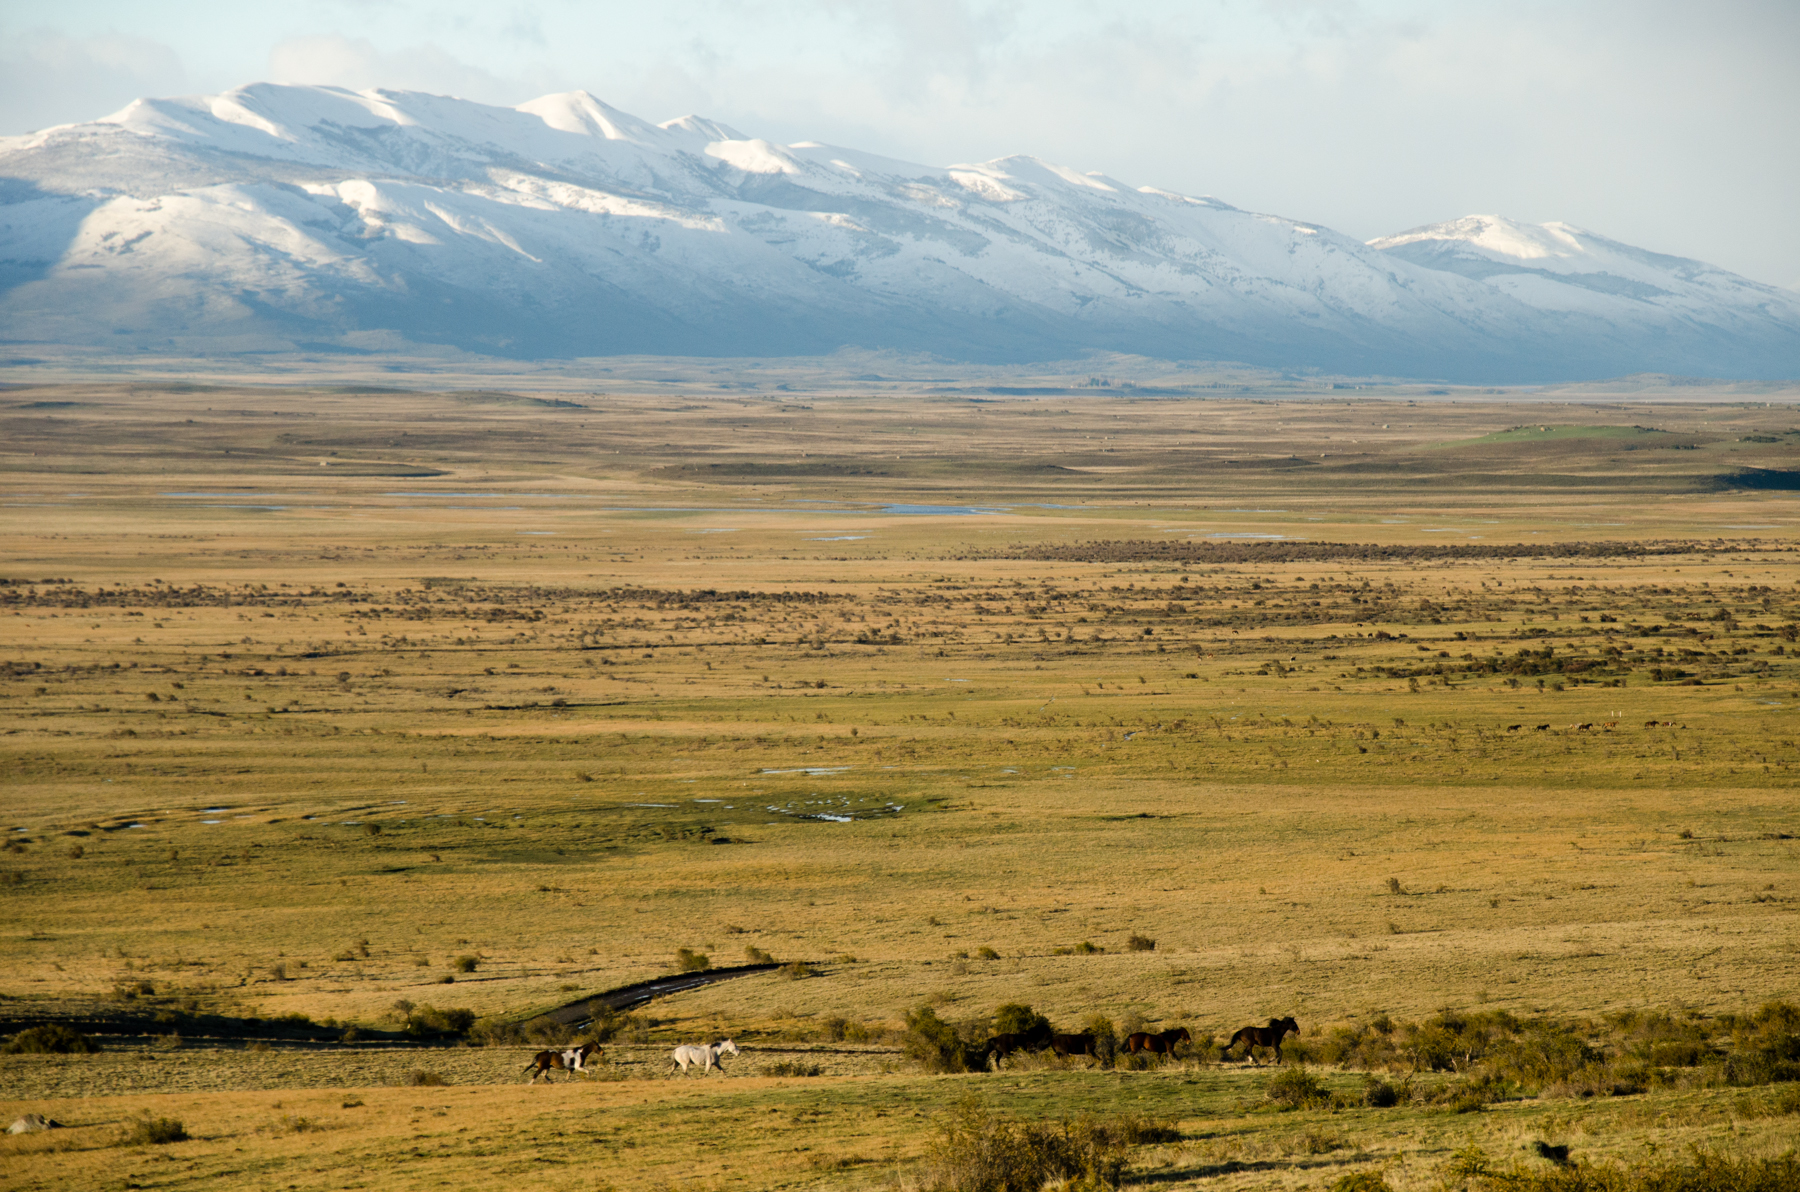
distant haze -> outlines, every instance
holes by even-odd
[[[0,135],[97,118],[140,96],[220,91],[253,79],[415,89],[507,104],[579,88],[654,121],[694,112],[783,142],[818,140],[940,165],[1025,153],[1143,185],[1221,197],[1241,207],[1315,220],[1361,240],[1487,210],[1528,223],[1567,221],[1652,250],[1713,262],[1757,281],[1800,287],[1800,69],[1800,5],[1788,0],[1719,0],[1702,6],[1667,0],[1474,0],[1449,6],[1414,0],[1139,1],[1125,7],[1077,0],[762,0],[665,0],[660,4],[384,0],[380,5],[304,0],[280,6],[72,0],[0,10]]]

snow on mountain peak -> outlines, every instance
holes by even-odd
[[[642,143],[652,140],[662,129],[612,107],[583,90],[569,92],[543,96],[517,106],[514,110],[539,117],[549,129],[610,140],[627,140]]]
[[[1482,214],[1360,243],[1331,229],[1017,155],[951,167],[927,166],[815,141],[778,144],[693,115],[654,125],[578,90],[507,108],[411,91],[255,84],[217,95],[141,100],[102,120],[0,142],[0,324],[13,342],[175,345],[196,351],[343,350],[371,337],[522,357],[621,353],[791,355],[858,345],[977,359],[1057,359],[1088,349],[1367,373],[1494,378],[1579,377],[1647,370],[1732,375],[1800,375],[1800,298],[1706,265],[1633,248],[1563,223],[1533,225]]]
[[[1378,250],[1425,242],[1455,242],[1470,245],[1497,256],[1526,260],[1592,255],[1581,239],[1589,233],[1561,222],[1532,225],[1495,215],[1471,215],[1460,219],[1426,226],[1369,241],[1369,246]]]

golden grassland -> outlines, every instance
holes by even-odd
[[[1428,1186],[1447,1155],[1473,1138],[1501,1154],[1559,1132],[1595,1156],[1701,1142],[1762,1154],[1793,1120],[1745,1111],[1745,1090],[1692,1088],[1581,1102],[1544,1096],[1455,1117],[1418,1107],[1269,1114],[1256,1108],[1266,1075],[1195,1059],[1159,1072],[1049,1068],[925,1077],[890,1042],[912,1007],[971,1022],[1020,1001],[1072,1030],[1090,1013],[1210,1035],[1290,1012],[1308,1029],[1457,1007],[1579,1019],[1643,1007],[1712,1015],[1800,997],[1795,785],[1800,565],[1794,543],[1792,410],[1763,403],[1572,406],[1412,399],[1158,401],[1115,397],[651,397],[60,385],[0,393],[5,562],[0,589],[0,753],[10,840],[1,859],[0,1006],[8,1020],[164,1020],[96,1056],[2,1056],[7,1117],[41,1111],[80,1129],[0,1142],[0,1172],[15,1187],[122,1178],[146,1186],[405,1187],[501,1175],[511,1187],[868,1185],[890,1182],[929,1137],[935,1112],[971,1093],[1019,1115],[1131,1111],[1175,1118],[1184,1139],[1133,1155],[1133,1177],[1225,1187],[1316,1187],[1357,1166],[1385,1165],[1395,1187]],[[734,965],[755,951],[814,963],[813,977],[748,976],[652,1003],[598,1080],[524,1089],[521,1048],[409,1048],[382,1041],[244,1051],[241,1040],[174,1039],[182,1021],[291,1015],[379,1036],[425,1004],[516,1022],[589,993],[671,971],[679,947]],[[668,1045],[732,1034],[746,1049],[727,1077],[666,1079]],[[110,1148],[117,1124],[139,1110],[180,1116],[195,1139],[141,1152]],[[773,1056],[818,1066],[813,1078],[758,1077]],[[870,1044],[830,1043],[832,1018],[867,1025]],[[1417,549],[1526,543],[1524,558]],[[1298,557],[1313,542],[1370,544],[1347,557]],[[391,1088],[422,1066],[452,1087]],[[1613,553],[1540,553],[1606,541]]]

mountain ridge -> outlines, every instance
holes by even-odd
[[[431,345],[518,359],[613,355],[801,356],[852,346],[987,362],[1066,358],[1087,351],[1470,381],[1574,380],[1649,371],[1754,379],[1800,375],[1800,298],[1708,265],[1624,245],[1580,228],[1475,215],[1360,243],[1329,228],[1019,156],[939,168],[815,142],[775,143],[693,115],[653,125],[581,91],[543,97],[511,109],[413,92],[254,84],[215,96],[139,100],[103,119],[0,140],[0,341],[16,348],[60,344],[169,353],[376,352]]]

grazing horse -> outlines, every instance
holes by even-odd
[[[1190,1033],[1182,1026],[1154,1034],[1141,1032],[1130,1035],[1127,1040],[1127,1049],[1128,1053],[1149,1052],[1159,1054],[1172,1054],[1177,1043],[1192,1041]]]
[[[547,1080],[549,1072],[553,1069],[576,1073],[586,1073],[586,1060],[599,1054],[598,1043],[590,1042],[578,1048],[558,1051],[547,1050],[538,1052],[526,1066],[525,1070],[533,1072],[528,1083],[535,1083],[541,1076]]]
[[[1281,1061],[1281,1041],[1287,1033],[1299,1034],[1299,1028],[1295,1019],[1291,1016],[1279,1019],[1271,1018],[1267,1027],[1247,1026],[1237,1031],[1221,1051],[1221,1060],[1241,1042],[1247,1043],[1246,1059],[1257,1063],[1254,1053],[1256,1047],[1268,1047],[1273,1049],[1277,1064]]]
[[[1089,1031],[1076,1034],[1052,1034],[1051,1039],[1051,1047],[1057,1055],[1064,1056],[1082,1055],[1099,1058],[1097,1037]]]
[[[671,1054],[671,1059],[685,1076],[691,1065],[701,1065],[703,1074],[717,1068],[723,1075],[722,1054],[740,1055],[739,1049],[732,1039],[725,1039],[717,1043],[698,1045],[684,1045],[676,1047]]]

